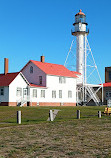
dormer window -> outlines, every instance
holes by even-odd
[[[59,77],[59,83],[66,83],[66,78],[64,77]]]
[[[30,73],[33,73],[33,67],[31,65],[30,69]]]

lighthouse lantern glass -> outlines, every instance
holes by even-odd
[[[80,23],[78,22],[85,23],[86,21],[86,17],[83,15],[77,15],[75,18],[75,23]]]

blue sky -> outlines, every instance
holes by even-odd
[[[74,18],[76,13],[81,9],[86,15],[88,25],[90,32],[88,36],[88,39],[97,65],[101,76],[104,83],[104,70],[105,66],[111,66],[111,59],[110,61],[111,53],[111,22],[110,18],[111,14],[110,8],[111,4],[111,0],[95,0],[91,1],[87,0],[30,0],[0,0],[0,73],[3,73],[4,65],[4,57],[9,58],[9,72],[15,72],[20,70],[30,59],[39,61],[41,55],[45,55],[45,61],[47,62],[59,64],[64,64],[71,42],[74,38],[71,34],[71,30],[73,27]]]

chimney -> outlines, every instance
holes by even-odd
[[[45,61],[45,56],[41,56],[41,62],[44,63]]]
[[[4,58],[4,74],[6,75],[8,72],[8,58]]]

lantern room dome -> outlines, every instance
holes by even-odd
[[[79,13],[78,13],[74,16],[80,15],[84,15],[85,17],[85,15],[82,11],[80,8]]]

